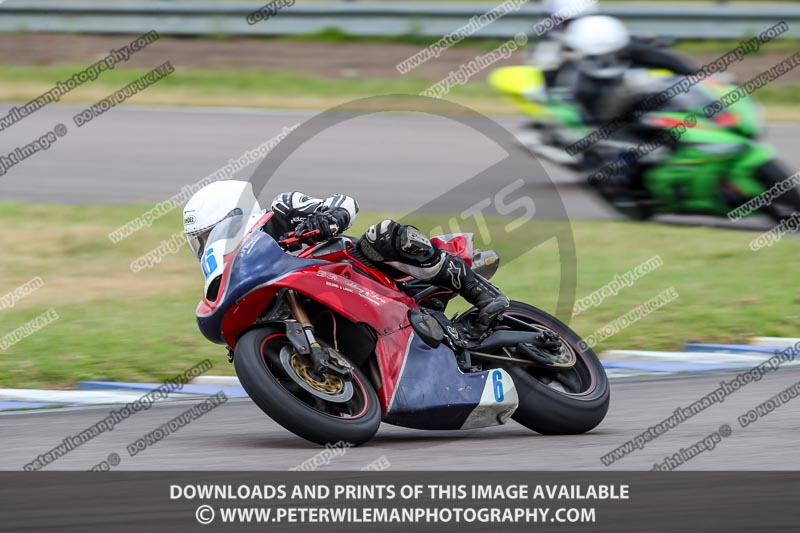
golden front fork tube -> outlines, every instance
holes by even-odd
[[[301,325],[304,329],[312,327],[307,314],[300,303],[296,292],[292,290],[288,290],[286,295],[289,307],[294,317]]]
[[[307,314],[300,303],[297,293],[292,290],[288,290],[286,296],[289,307],[294,317],[302,327],[305,333],[311,349],[318,349],[320,347],[315,338],[313,332],[313,327]]]
[[[286,293],[287,302],[294,317],[301,326],[305,334],[307,342],[309,343],[311,360],[314,365],[314,370],[319,374],[331,374],[336,377],[340,378],[349,379],[352,377],[352,366],[346,361],[339,357],[335,351],[327,353],[316,340],[313,331],[313,327],[309,319],[307,314],[300,303],[298,294],[292,290],[288,290]],[[333,365],[332,367],[328,358],[330,354]]]

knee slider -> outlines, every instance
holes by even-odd
[[[438,249],[434,243],[424,234],[418,229],[412,226],[401,226],[398,232],[397,241],[397,252],[404,258],[420,265],[425,265],[438,262]]]

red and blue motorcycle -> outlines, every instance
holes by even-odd
[[[283,247],[313,235],[309,233],[278,242],[261,229],[271,218],[269,211],[243,237],[235,231],[245,222],[232,218],[212,230],[203,261],[206,272],[214,274],[197,309],[198,328],[209,341],[228,346],[229,357],[247,394],[266,414],[289,431],[318,444],[343,442],[358,446],[372,439],[381,422],[412,428],[448,430],[487,427],[506,423],[510,418],[542,434],[576,434],[591,430],[603,420],[609,406],[609,389],[606,375],[595,353],[569,327],[542,310],[517,301],[488,329],[477,326],[475,308],[448,319],[444,312],[455,293],[377,266],[359,252],[354,238],[343,236],[306,248],[295,256],[285,252]],[[493,251],[473,251],[472,234],[456,234],[434,238],[437,246],[467,261],[475,271],[488,278],[498,269],[499,257]]]

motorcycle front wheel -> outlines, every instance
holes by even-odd
[[[321,445],[358,446],[370,440],[378,430],[381,419],[381,411],[375,390],[363,373],[353,365],[353,378],[347,381],[327,374],[317,375],[307,355],[297,354],[282,327],[266,327],[248,331],[239,339],[234,352],[234,363],[237,375],[244,389],[260,409],[284,428],[307,440]]]

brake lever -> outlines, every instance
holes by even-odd
[[[285,246],[299,242],[307,239],[321,233],[320,230],[312,230],[314,231],[307,232],[298,237],[295,237],[295,233],[294,231],[287,233],[287,238],[282,240],[278,241],[280,245]]]

